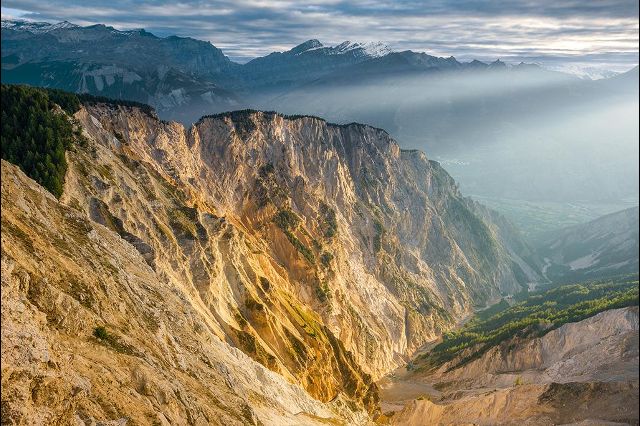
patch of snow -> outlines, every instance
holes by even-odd
[[[349,41],[346,41],[332,48],[335,54],[337,54],[361,50],[364,56],[373,57],[381,57],[387,55],[393,51],[385,44],[381,42],[353,43]]]
[[[298,55],[311,51],[323,49],[330,49],[330,47],[326,47],[322,45],[320,45],[318,46],[312,47],[303,51],[302,51],[296,54]]]
[[[363,56],[374,58],[385,56],[393,51],[385,44],[381,42],[374,42],[360,43],[348,41],[345,41],[335,46],[325,46],[320,43],[314,46],[297,53],[297,55],[313,51],[321,50],[328,55],[337,55],[352,52],[360,53]]]
[[[66,29],[79,27],[76,25],[65,21],[53,24],[46,22],[40,22],[17,19],[2,19],[1,25],[3,29],[10,29],[18,31],[27,31],[36,34],[41,34],[60,29]]]
[[[362,45],[363,50],[367,53],[368,56],[373,57],[382,57],[393,52],[389,46],[381,42],[370,42]]]

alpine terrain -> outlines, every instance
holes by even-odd
[[[638,244],[638,103],[637,24],[624,1],[585,5],[579,2],[408,2],[179,2],[114,0],[104,4],[35,1],[3,3],[1,54],[1,423],[5,425],[220,425],[289,426],[318,425],[637,425],[639,421]]]
[[[26,108],[43,107],[46,113],[69,122],[74,129],[64,157],[64,184],[58,199],[7,161],[2,162],[3,356],[3,417],[12,422],[137,419],[174,422],[183,417],[210,424],[227,405],[229,419],[267,423],[298,418],[374,419],[379,413],[377,379],[405,362],[414,350],[451,327],[470,312],[540,279],[539,265],[523,243],[489,211],[462,196],[446,171],[419,151],[403,151],[385,131],[358,124],[336,126],[314,117],[288,117],[273,113],[246,111],[204,117],[191,127],[159,120],[151,109],[89,98],[80,104],[74,95],[3,85],[3,114],[15,114],[7,123],[18,123]],[[3,155],[28,170],[29,155],[23,158],[3,136]],[[14,344],[28,335],[32,345]],[[44,134],[64,131],[52,126]],[[115,385],[122,393],[110,394]],[[251,366],[247,372],[234,366]],[[275,392],[271,380],[282,388]]]

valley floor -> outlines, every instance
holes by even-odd
[[[443,394],[432,386],[432,384],[411,377],[410,373],[404,365],[382,379],[378,383],[380,389],[381,403],[381,411],[385,413],[400,411],[406,404],[422,398],[437,399]]]

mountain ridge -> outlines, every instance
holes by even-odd
[[[555,231],[540,242],[537,249],[540,254],[547,259],[545,268],[549,277],[555,280],[569,281],[625,273],[638,272],[638,250],[639,232],[638,227],[639,207],[635,206],[616,212],[605,215],[583,224],[574,225]]]
[[[427,340],[450,328],[460,316],[500,295],[518,291],[525,284],[513,261],[519,249],[507,247],[497,226],[459,193],[451,176],[420,152],[403,151],[386,132],[363,125],[328,125],[325,121],[309,117],[289,119],[275,113],[243,112],[204,118],[188,129],[176,122],[165,122],[136,107],[96,99],[86,101],[74,115],[88,142],[67,151],[67,169],[60,203],[120,236],[154,273],[174,287],[208,321],[215,335],[268,369],[303,387],[312,397],[326,404],[341,395],[374,416],[377,411],[377,389],[373,380],[398,365]],[[127,334],[119,326],[106,320],[105,329]],[[18,230],[2,237],[23,238]]]
[[[444,161],[457,157],[465,164],[448,167],[466,192],[500,198],[522,197],[526,200],[589,199],[600,202],[603,197],[629,197],[638,192],[633,178],[634,164],[615,149],[600,153],[596,141],[604,136],[626,149],[634,130],[634,121],[625,119],[614,136],[597,126],[606,120],[588,120],[585,125],[561,127],[557,124],[529,129],[533,120],[551,124],[562,114],[575,121],[592,114],[627,116],[637,104],[637,76],[630,72],[607,79],[592,81],[544,69],[532,64],[511,66],[499,60],[486,64],[479,61],[465,62],[408,51],[369,55],[365,44],[355,43],[326,46],[313,38],[285,52],[275,52],[244,64],[235,63],[209,43],[175,36],[160,38],[136,31],[120,32],[99,26],[55,30],[42,35],[2,28],[2,81],[7,83],[57,87],[64,90],[138,101],[154,106],[161,118],[189,124],[211,113],[249,108],[325,117],[334,123],[359,122],[386,129],[406,148],[419,148]],[[588,143],[579,143],[583,161],[575,161],[573,153],[580,138],[570,133],[574,128]],[[511,164],[518,164],[521,171],[513,181],[501,179],[501,175],[510,172]],[[522,151],[533,145],[539,147],[531,161],[523,162]],[[586,179],[585,174],[595,175],[592,188],[586,190],[579,184]],[[554,181],[570,179],[565,185],[550,185]],[[101,41],[73,41],[82,38],[93,40],[98,33]],[[551,171],[542,177],[537,172],[543,167]],[[558,153],[555,144],[565,148]],[[613,186],[612,180],[625,183]],[[565,173],[568,164],[572,169]]]

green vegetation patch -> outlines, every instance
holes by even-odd
[[[325,238],[330,239],[334,237],[337,233],[338,228],[336,214],[335,210],[330,207],[325,203],[321,201],[320,206],[320,213],[322,217],[322,221],[323,234]]]
[[[284,209],[277,212],[273,219],[274,223],[283,230],[286,231],[297,228],[300,222],[300,218],[292,211],[289,209]]]
[[[26,86],[6,85],[2,84],[1,89],[1,146],[2,158],[20,167],[26,175],[33,179],[57,197],[61,196],[67,167],[65,152],[76,143],[84,144],[85,140],[79,127],[66,115],[56,110],[56,104],[69,114],[75,113],[80,107],[79,100],[75,95],[56,90],[40,89]]]
[[[427,362],[422,368],[428,369],[437,367],[453,359],[464,350],[468,350],[468,354],[450,369],[456,368],[479,357],[491,348],[513,337],[539,337],[567,323],[577,322],[609,309],[638,305],[639,298],[638,275],[619,276],[614,278],[548,288],[532,293],[522,301],[510,307],[505,303],[501,303],[502,310],[491,309],[490,313],[480,313],[459,330],[445,334],[441,343],[419,359]]]
[[[321,303],[324,303],[328,301],[332,298],[331,290],[329,287],[327,282],[326,281],[324,282],[320,282],[315,286],[315,290],[316,296]]]
[[[111,333],[107,331],[106,327],[102,326],[98,326],[94,328],[93,335],[97,340],[99,342],[103,344],[120,353],[133,356],[140,356],[134,348],[122,342],[116,336]]]
[[[314,253],[289,231],[284,231],[288,239],[298,252],[302,254],[305,259],[310,263],[315,263],[315,257]]]
[[[278,213],[274,216],[273,221],[284,233],[290,242],[300,254],[301,253],[309,263],[315,263],[315,254],[295,236],[292,231],[296,229],[300,222],[300,218],[292,211],[288,209],[278,210]]]
[[[56,89],[39,88],[22,85],[1,85],[1,154],[2,158],[20,167],[26,175],[33,179],[58,198],[61,196],[67,167],[65,152],[75,145],[85,145],[86,141],[79,125],[71,116],[79,110],[82,104],[103,103],[112,106],[134,107],[151,117],[156,118],[155,111],[149,105],[125,100],[118,100],[85,94],[75,94]],[[64,111],[66,115],[57,110],[56,105]],[[123,140],[122,135],[117,134],[118,139]]]

